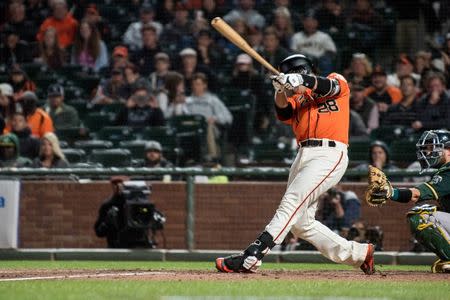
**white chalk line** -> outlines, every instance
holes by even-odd
[[[90,278],[114,277],[117,276],[123,277],[128,276],[137,276],[160,275],[170,275],[174,273],[166,272],[152,271],[150,272],[132,272],[110,273],[88,274],[61,275],[47,276],[32,276],[28,277],[8,278],[0,279],[0,282],[17,281],[43,280],[71,279]]]

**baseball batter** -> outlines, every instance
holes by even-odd
[[[262,258],[277,244],[281,243],[289,231],[312,244],[325,256],[335,262],[359,267],[367,274],[374,274],[373,245],[347,241],[316,220],[315,215],[319,196],[338,183],[345,172],[348,164],[349,101],[350,91],[345,79],[341,74],[333,73],[324,78],[312,74],[313,65],[310,59],[300,53],[284,58],[279,67],[280,75],[272,77],[272,82],[275,89],[275,106],[278,119],[293,128],[298,144],[298,153],[290,169],[286,191],[273,218],[259,237],[240,254],[216,259],[216,268],[222,272],[254,272],[261,264]]]
[[[435,273],[450,273],[450,132],[446,130],[430,130],[423,133],[416,144],[417,150],[417,156],[423,171],[433,167],[438,169],[433,175],[430,181],[422,183],[413,188],[393,188],[381,170],[373,167],[369,167],[369,185],[366,194],[366,200],[371,204],[377,205],[385,203],[388,200],[404,203],[412,202],[416,203],[429,200],[436,200],[439,204],[439,210],[434,206],[426,204],[413,207],[407,214],[408,221],[412,232],[418,241],[422,243],[425,247],[436,254],[439,258],[432,266],[431,270]]]

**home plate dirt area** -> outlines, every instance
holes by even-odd
[[[249,274],[241,273],[226,274],[217,272],[213,270],[160,270],[154,269],[142,270],[112,270],[104,269],[90,270],[44,269],[23,270],[17,269],[15,270],[4,270],[0,271],[0,282],[13,281],[48,280],[131,280],[164,281],[184,281],[188,280],[215,281],[254,280],[324,280],[347,281],[408,281],[412,282],[417,281],[450,281],[450,274],[433,274],[429,272],[413,271],[379,271],[375,274],[370,276],[363,274],[360,270],[332,271],[317,270],[313,271],[260,270],[256,273]]]

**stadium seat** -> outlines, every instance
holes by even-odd
[[[86,157],[86,153],[85,151],[81,149],[72,148],[68,148],[66,149],[62,149],[62,151],[65,156],[67,161],[72,165],[72,164],[84,162]]]
[[[173,128],[166,126],[154,126],[152,127],[147,127],[145,128],[139,133],[141,138],[144,140],[156,140],[160,142],[162,142],[160,140],[170,136],[174,136],[174,132]]]
[[[78,99],[68,99],[65,101],[66,103],[67,104],[74,107],[77,111],[80,117],[81,118],[82,118],[88,113],[89,109],[87,105],[88,101],[88,100],[80,98],[76,98]]]
[[[109,149],[113,147],[113,143],[109,141],[101,140],[88,140],[84,141],[78,141],[73,144],[75,148],[84,150],[87,154],[90,154],[93,150],[100,149]]]
[[[381,126],[371,131],[370,138],[373,140],[379,140],[383,141],[389,145],[392,141],[405,136],[406,135],[405,130],[405,128],[401,126]]]
[[[127,167],[131,166],[132,161],[131,160],[131,155],[130,150],[117,148],[118,149],[96,149],[92,151],[88,158],[88,162],[93,163],[98,163],[105,167]]]
[[[200,115],[185,115],[183,116],[176,116],[169,119],[169,124],[175,131],[178,145],[183,151],[183,161],[190,161],[199,162],[203,161],[204,156],[206,152],[206,142],[207,126],[206,119]]]
[[[106,126],[110,126],[113,125],[114,117],[114,115],[108,113],[100,112],[88,112],[83,118],[83,125],[88,128],[89,128],[90,132],[97,132],[102,128]]]
[[[134,140],[132,141],[122,141],[119,143],[119,147],[125,149],[129,150],[133,159],[143,159],[145,156],[145,146],[147,142],[148,141],[142,140]]]
[[[417,160],[416,149],[416,142],[408,139],[402,139],[391,142],[391,160],[397,163],[401,167],[406,167],[410,164]]]
[[[125,126],[108,126],[101,128],[96,134],[96,135],[98,139],[107,140],[111,141],[114,145],[118,145],[121,141],[127,140],[131,140],[135,139],[135,136],[131,127]]]
[[[369,139],[353,140],[351,139],[350,141],[348,150],[349,162],[351,165],[356,165],[361,163],[368,162],[369,156],[369,149],[371,142]]]
[[[283,165],[283,166],[291,164],[294,157],[294,151],[290,147],[290,145],[276,141],[267,141],[260,144],[256,144],[252,146],[251,153],[251,157],[254,162],[263,163],[267,163],[273,165]]]
[[[89,138],[89,130],[83,127],[71,127],[69,128],[61,128],[56,130],[56,132],[55,132],[59,139],[66,141],[69,145],[73,145],[76,141],[83,140],[85,140]]]

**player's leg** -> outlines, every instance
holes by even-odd
[[[219,271],[228,273],[233,272],[251,272],[256,270],[261,264],[261,260],[265,254],[267,254],[275,245],[273,238],[270,234],[265,231],[261,235],[242,252],[238,254],[225,257],[220,257],[216,259],[216,267]],[[302,149],[300,149],[290,169],[287,187],[289,187],[296,176],[300,167],[300,163],[302,159]]]
[[[436,211],[436,206],[423,205],[421,206],[417,206],[413,208],[408,212],[407,216],[411,231],[415,235],[416,239],[428,249],[436,254],[440,259],[434,263],[432,267],[432,272],[450,272],[450,214]]]

